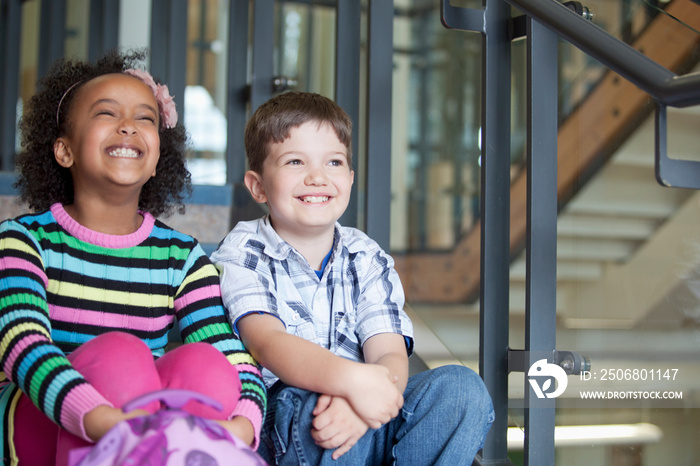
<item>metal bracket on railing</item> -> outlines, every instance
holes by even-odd
[[[513,41],[526,38],[527,34],[526,30],[527,26],[527,15],[522,15],[518,16],[514,16],[511,20],[511,39]],[[593,21],[593,13],[589,8],[578,1],[569,1],[561,3],[566,7],[584,19],[589,21]]]
[[[455,6],[451,5],[449,0],[441,0],[441,21],[444,27],[448,29],[456,29],[465,31],[480,32],[484,31],[484,13],[483,9],[475,9]]]
[[[553,363],[558,365],[564,370],[567,375],[576,375],[585,372],[589,372],[591,367],[590,359],[576,352],[570,351],[560,351],[556,350],[548,355],[547,359]],[[527,373],[530,364],[527,357],[529,352],[525,350],[518,350],[508,349],[508,372],[522,372]]]
[[[657,181],[663,186],[696,189],[700,189],[700,163],[696,161],[669,158],[667,152],[667,146],[668,142],[667,133],[667,106],[657,102],[655,122],[655,172]]]
[[[583,372],[590,372],[591,366],[590,359],[576,352],[568,351],[555,351],[556,359],[556,363],[569,375],[575,375],[580,374]]]
[[[562,4],[567,7],[585,19],[591,21],[593,18],[593,12],[589,8],[578,1],[567,1]]]

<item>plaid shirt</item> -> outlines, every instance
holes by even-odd
[[[222,242],[211,258],[220,271],[223,300],[235,329],[238,319],[252,312],[265,312],[276,316],[285,324],[287,332],[318,344],[337,355],[356,361],[363,361],[362,346],[370,337],[382,333],[396,333],[405,336],[408,354],[412,353],[413,341],[412,324],[403,309],[404,295],[402,286],[393,265],[393,259],[363,232],[336,224],[332,254],[320,279],[304,257],[278,236],[267,216],[257,220],[239,223]],[[278,378],[265,369],[263,373],[267,387],[271,386]]]

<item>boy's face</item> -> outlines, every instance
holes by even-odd
[[[263,164],[263,173],[248,171],[245,177],[246,185],[257,202],[268,204],[272,224],[278,234],[285,240],[320,235],[333,231],[334,225],[347,208],[354,176],[354,172],[349,169],[347,157],[347,148],[341,143],[332,127],[327,124],[320,124],[312,121],[291,129],[289,137],[280,143],[271,143],[268,147],[268,154]]]

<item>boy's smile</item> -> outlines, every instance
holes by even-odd
[[[330,235],[331,241],[335,223],[344,212],[348,205],[354,174],[349,168],[346,148],[330,125],[311,121],[290,130],[289,137],[280,143],[269,143],[262,175],[252,171],[246,172],[246,185],[257,202],[266,202],[269,208],[272,225],[281,238],[294,245],[296,239],[313,237],[318,238]]]

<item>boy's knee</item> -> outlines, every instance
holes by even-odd
[[[465,387],[473,385],[478,385],[481,379],[474,371],[467,367],[459,365],[444,365],[431,370],[431,375],[430,376],[433,383],[437,382],[447,387],[454,386],[460,386]]]
[[[467,367],[459,365],[446,365],[432,370],[431,380],[431,384],[437,384],[441,392],[450,395],[446,398],[446,402],[454,406],[455,410],[463,411],[476,410],[492,410],[492,404],[490,396],[487,389],[480,376],[474,371]]]

